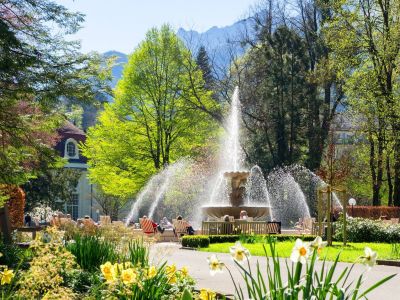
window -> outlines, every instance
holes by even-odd
[[[65,158],[75,158],[75,159],[79,158],[79,154],[76,141],[75,140],[70,138],[70,139],[67,140],[65,144]]]
[[[72,197],[71,202],[67,204],[67,214],[70,214],[72,218],[72,219],[76,220],[78,217],[79,198],[79,195],[75,193],[71,195],[73,196]]]

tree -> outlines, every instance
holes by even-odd
[[[118,215],[120,210],[127,201],[125,199],[106,194],[100,189],[102,188],[97,188],[93,196],[96,201],[100,206],[102,209],[104,214],[110,216],[112,221],[113,220],[118,220]]]
[[[164,25],[159,29],[153,28],[147,33],[146,38],[131,56],[124,70],[123,77],[118,83],[115,93],[115,104],[107,105],[99,120],[99,124],[89,130],[87,140],[83,150],[84,155],[89,158],[90,177],[94,182],[100,184],[105,193],[123,197],[134,195],[150,175],[182,156],[193,155],[215,134],[216,126],[207,112],[214,104],[211,98],[211,93],[205,90],[202,74],[191,57],[190,53],[168,25]]]
[[[208,55],[206,50],[204,46],[202,44],[199,49],[197,55],[196,62],[201,71],[202,71],[204,83],[205,83],[205,88],[209,90],[212,90],[214,84],[214,80],[210,64]]]
[[[380,190],[382,185],[386,155],[387,182],[394,196],[388,195],[395,205],[400,206],[400,100],[398,86],[398,65],[400,57],[400,2],[390,0],[384,1],[378,0],[348,0],[339,2],[328,1],[333,8],[333,16],[328,26],[325,30],[330,46],[333,50],[332,56],[337,74],[346,81],[345,90],[353,109],[364,116],[364,132],[368,139],[370,147],[370,153],[369,160],[374,204],[380,205]],[[394,185],[392,186],[390,155],[388,145],[392,140],[393,146],[393,179]]]
[[[266,171],[274,167],[286,165],[301,161],[306,154],[306,122],[303,115],[306,109],[305,97],[306,93],[306,73],[308,62],[303,40],[294,30],[285,26],[281,26],[268,38],[264,37],[257,47],[252,48],[242,60],[243,70],[241,76],[241,99],[245,125],[250,134],[246,141],[248,156],[253,163],[259,163]]]
[[[76,190],[80,176],[82,175],[81,171],[69,168],[64,168],[60,166],[56,169],[50,169],[46,168],[42,174],[36,178],[30,180],[22,186],[26,194],[26,210],[30,211],[34,208],[41,205],[52,208],[54,210],[63,210],[65,204],[71,203],[72,197]]]
[[[93,102],[97,94],[109,91],[106,84],[107,74],[100,66],[101,60],[99,55],[94,53],[86,55],[79,53],[79,43],[66,40],[66,36],[74,33],[78,30],[83,19],[82,14],[69,12],[65,7],[48,0],[5,0],[0,2],[0,144],[0,162],[2,170],[1,182],[12,184],[20,184],[25,182],[35,174],[36,161],[39,157],[53,159],[55,155],[51,150],[54,140],[55,119],[59,117],[58,106],[67,102],[72,103]]]

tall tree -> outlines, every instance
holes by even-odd
[[[61,101],[80,102],[90,102],[94,100],[94,96],[107,90],[105,80],[106,74],[101,71],[100,64],[100,57],[95,54],[83,55],[79,53],[79,43],[66,40],[66,36],[74,33],[78,30],[83,19],[82,14],[69,12],[65,7],[48,0],[5,0],[0,2],[0,161],[0,166],[3,171],[0,177],[0,182],[12,184],[20,184],[34,176],[37,158],[46,158],[53,159],[55,154],[50,151],[54,141],[53,133],[56,126],[55,118],[58,114],[57,107]]]
[[[382,183],[385,153],[388,141],[393,140],[393,155],[394,159],[393,168],[393,204],[400,207],[400,100],[398,86],[398,64],[400,60],[400,2],[392,0],[344,0],[342,1],[329,1],[329,5],[334,8],[332,18],[326,31],[331,46],[334,51],[332,55],[337,73],[341,77],[346,80],[345,90],[355,111],[361,112],[366,116],[367,126],[366,134],[370,144],[370,163],[372,187],[374,191],[374,204],[379,205],[380,201],[380,187]],[[391,171],[390,162],[390,156],[385,155],[388,163],[387,171]],[[391,173],[388,178],[392,182]]]
[[[214,135],[216,127],[207,111],[215,104],[211,98],[211,93],[205,90],[202,74],[191,57],[190,53],[168,25],[164,25],[159,29],[153,28],[147,33],[146,38],[131,56],[124,70],[123,77],[118,83],[115,93],[115,103],[106,107],[99,120],[99,124],[89,131],[83,154],[89,158],[90,176],[93,181],[101,185],[105,193],[120,196],[133,195],[150,175],[182,156],[189,155],[196,155],[196,151]]]
[[[303,116],[305,111],[306,81],[306,73],[308,62],[303,40],[295,31],[285,26],[281,26],[268,38],[262,38],[263,42],[258,44],[258,47],[252,48],[243,59],[242,84],[241,101],[243,105],[242,109],[246,127],[250,134],[245,144],[251,146],[247,149],[250,158],[267,170],[277,166],[285,165],[300,161],[306,154],[304,150],[306,145],[305,120]]]
[[[199,49],[197,54],[196,61],[197,64],[201,71],[202,71],[204,83],[205,83],[205,88],[211,90],[213,89],[214,81],[214,80],[210,64],[208,55],[205,47],[202,44]]]

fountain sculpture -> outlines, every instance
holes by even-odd
[[[244,161],[239,140],[240,120],[240,114],[239,91],[237,86],[232,98],[231,109],[227,125],[227,133],[221,155],[220,169],[219,171],[220,175],[214,186],[209,205],[203,206],[203,213],[209,218],[220,218],[226,215],[233,216],[238,219],[242,210],[246,211],[248,216],[257,219],[265,219],[271,215],[271,208],[269,202],[268,193],[265,185],[265,192],[261,199],[254,199],[255,193],[251,193],[252,185],[248,185],[248,180],[253,176],[253,172],[242,169],[242,161]]]

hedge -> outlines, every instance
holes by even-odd
[[[392,218],[399,218],[400,214],[400,207],[377,206],[353,206],[355,207],[348,206],[347,209],[347,213],[353,217],[357,217],[374,219],[378,219],[384,216],[389,219]]]
[[[182,245],[183,247],[200,248],[198,247],[204,248],[208,247],[210,243],[210,240],[208,236],[202,235],[194,235],[196,236],[190,235],[186,235],[182,237]]]

